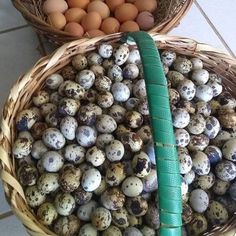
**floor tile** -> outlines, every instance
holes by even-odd
[[[12,4],[10,0],[1,0],[0,3],[0,31],[6,30],[12,28],[13,28],[27,24],[26,23],[26,22],[20,13],[16,9]]]
[[[221,42],[220,40],[207,22],[204,17],[196,6],[197,5],[193,4],[192,7],[187,14],[182,20],[178,26],[170,32],[170,35],[176,35],[183,36],[194,39],[199,42],[201,42],[209,44],[213,46],[226,52],[227,52],[226,48],[224,46]]]
[[[0,206],[0,214],[4,213],[10,210],[10,206],[8,204],[5,199],[4,191],[3,188],[1,180],[0,183],[0,197],[1,201]]]
[[[1,78],[0,76],[1,83],[0,104],[0,108],[1,108],[8,94],[11,87],[21,74],[25,73],[29,69],[33,66],[35,62],[39,59],[41,55],[37,49],[39,45],[38,40],[35,34],[30,27],[2,34],[0,34],[0,44],[1,60],[0,64]]]
[[[1,230],[0,235],[3,236],[27,236],[28,234],[27,235],[26,231],[21,223],[15,216],[11,216],[11,217],[6,218],[0,221],[0,228]]]
[[[227,44],[231,49],[234,53],[236,56],[236,44],[235,40],[236,40],[235,34],[236,30],[236,13],[235,15],[236,9],[236,4],[235,0],[207,0],[209,1],[203,0],[197,0],[200,6],[206,14],[217,30],[224,39]]]

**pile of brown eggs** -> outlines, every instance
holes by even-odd
[[[159,222],[156,166],[143,71],[139,51],[124,44],[118,45],[114,48],[109,44],[101,44],[96,51],[76,55],[70,64],[48,77],[43,88],[35,93],[32,98],[32,106],[20,112],[16,118],[17,137],[12,148],[12,153],[18,164],[18,179],[23,187],[27,201],[41,223],[49,227],[58,235],[65,236],[101,236],[154,236],[158,234]],[[188,58],[166,50],[161,52],[163,67],[168,81],[173,123],[178,151],[182,179],[183,223],[183,235],[199,236],[214,225],[224,224],[236,210],[236,132],[236,99],[223,89],[222,78],[204,68],[201,60],[197,58]]]
[[[136,31],[141,30],[150,30],[154,25],[154,17],[152,13],[156,10],[157,4],[157,0],[145,0],[147,1],[139,0],[107,0],[103,1],[99,0],[52,0],[46,0],[43,4],[43,11],[47,16],[47,22],[55,28],[69,33],[73,36],[82,37],[83,35],[91,37],[120,32]]]

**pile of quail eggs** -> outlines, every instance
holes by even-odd
[[[96,51],[74,56],[70,64],[46,78],[43,89],[35,92],[32,98],[32,106],[19,112],[16,118],[16,126],[18,133],[12,149],[13,156],[17,161],[17,177],[24,189],[26,199],[39,221],[60,236],[142,236],[153,236],[158,234],[159,225],[156,166],[145,86],[140,56],[137,49],[129,47],[125,44],[117,45],[101,44]],[[221,77],[203,68],[203,62],[199,59],[180,56],[171,51],[165,50],[160,53],[168,83],[170,100],[182,179],[183,221],[183,235],[200,235],[214,226],[225,223],[236,209],[236,147],[236,101],[228,92],[223,89]]]

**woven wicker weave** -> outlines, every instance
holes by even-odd
[[[69,34],[61,30],[58,30],[49,25],[46,21],[46,17],[42,11],[42,6],[43,0],[12,0],[12,2],[17,9],[19,10],[22,15],[27,21],[40,35],[44,35],[49,41],[54,43],[60,45],[66,42],[74,40],[79,38],[70,36]],[[155,13],[155,26],[149,32],[167,33],[168,32],[177,25],[178,25],[183,16],[187,13],[193,2],[193,0],[158,0],[158,5],[157,9]]]
[[[112,43],[117,42],[120,38],[120,34],[90,39],[84,39],[71,42],[61,47],[53,54],[43,58],[37,62],[31,70],[20,78],[11,89],[8,99],[4,107],[1,124],[0,143],[0,159],[2,163],[1,178],[2,179],[7,201],[11,206],[13,211],[25,226],[30,235],[37,236],[43,236],[56,235],[47,228],[39,223],[36,217],[26,202],[23,190],[16,177],[16,164],[14,159],[11,154],[12,145],[16,136],[15,121],[16,114],[24,108],[30,105],[32,94],[38,89],[42,87],[47,76],[59,70],[70,62],[72,57],[77,54],[88,52],[95,49],[97,45],[107,40]],[[153,37],[160,49],[167,49],[172,50],[182,55],[199,58],[204,62],[204,66],[210,70],[220,75],[224,78],[223,82],[226,89],[236,98],[236,59],[217,50],[207,45],[198,43],[194,40],[178,37],[168,36],[164,35],[152,34]],[[219,235],[230,230],[236,226],[236,219],[234,215],[224,226],[216,227],[210,232],[203,235]]]

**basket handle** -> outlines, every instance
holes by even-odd
[[[181,236],[182,215],[181,181],[180,177],[178,157],[176,149],[176,146],[169,101],[169,96],[166,77],[165,77],[159,53],[153,40],[147,33],[140,31],[142,32],[135,32],[129,33],[125,36],[126,40],[130,39],[135,41],[139,50],[143,66],[145,83],[146,83],[147,96],[150,113],[156,160],[156,169],[158,177],[159,210],[160,218],[160,236]]]

